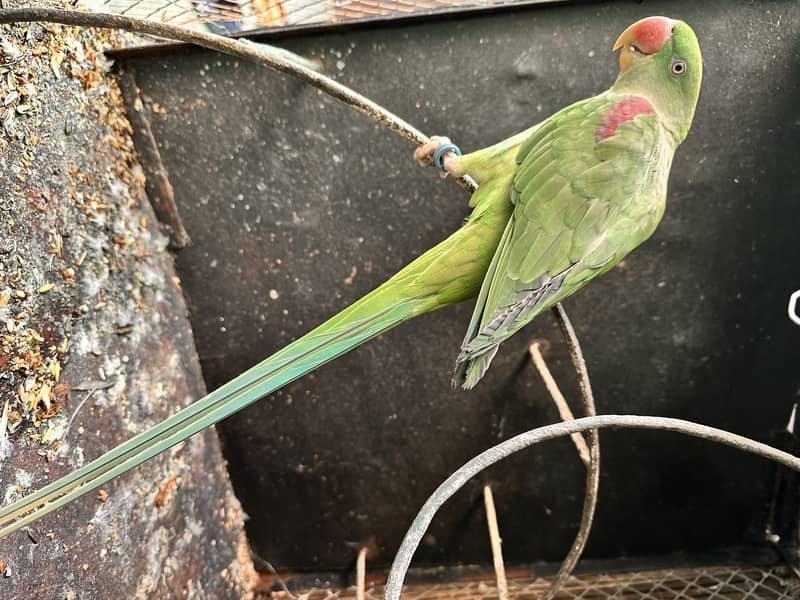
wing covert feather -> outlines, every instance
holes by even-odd
[[[538,314],[614,264],[631,249],[608,234],[611,229],[638,225],[625,222],[627,207],[648,184],[647,165],[662,143],[662,133],[656,115],[641,115],[618,126],[615,135],[596,141],[596,133],[604,117],[620,98],[601,95],[565,109],[540,126],[521,146],[517,159],[519,167],[513,181],[511,199],[515,206],[506,234],[496,252],[494,266],[486,280],[467,336],[458,362],[471,361],[495,347]]]

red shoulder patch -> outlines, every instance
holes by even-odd
[[[618,102],[613,105],[598,127],[595,134],[596,142],[600,142],[614,135],[621,124],[634,118],[639,115],[655,114],[655,109],[645,98],[639,97],[631,97]]]

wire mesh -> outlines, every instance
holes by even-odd
[[[340,23],[380,17],[400,16],[418,13],[427,13],[459,7],[488,7],[518,3],[519,0],[187,0],[79,0],[79,6],[87,9],[152,19],[184,26],[207,27],[217,33],[232,33],[262,28],[276,28],[299,25]]]
[[[800,600],[800,588],[795,580],[783,576],[778,568],[736,567],[705,567],[594,575],[588,574],[571,577],[566,584],[555,596],[555,600],[696,600],[700,599],[727,600]],[[498,598],[497,587],[493,580],[479,580],[430,585],[415,584],[404,587],[402,600],[481,600]],[[522,600],[536,600],[549,585],[548,578],[511,578],[508,583],[510,598]],[[301,596],[305,600],[321,600],[335,596],[340,599],[355,598],[354,587],[339,592],[329,589],[304,590]],[[366,589],[366,599],[379,600],[384,597],[382,585]],[[288,592],[273,592],[268,595],[275,600],[290,600]]]

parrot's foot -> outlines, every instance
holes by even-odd
[[[429,141],[416,149],[413,156],[420,166],[426,167],[434,163],[443,178],[449,174],[457,177],[461,174],[456,172],[453,164],[453,159],[461,154],[460,150],[451,142],[449,138],[441,136],[432,136]]]

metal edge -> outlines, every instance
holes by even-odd
[[[245,38],[258,42],[272,42],[280,40],[330,33],[340,33],[348,31],[380,27],[396,27],[426,22],[443,21],[458,18],[470,18],[503,13],[569,4],[590,4],[607,3],[612,0],[522,0],[521,2],[490,6],[457,7],[429,10],[411,14],[388,16],[368,17],[340,23],[296,25],[284,27],[254,29],[226,36],[235,39]],[[153,58],[189,50],[194,46],[184,42],[156,42],[147,45],[106,50],[106,56],[115,59]]]

